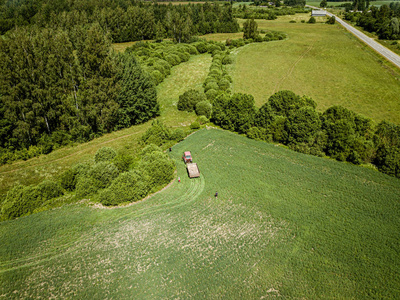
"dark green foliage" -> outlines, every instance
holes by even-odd
[[[167,141],[171,139],[171,130],[164,125],[161,121],[157,120],[156,120],[152,122],[152,126],[145,132],[141,138],[144,143],[147,144],[154,144],[158,146],[160,146]]]
[[[179,96],[179,98],[177,106],[178,110],[182,110],[190,112],[192,112],[195,108],[197,104],[198,103],[206,100],[206,96],[202,93],[196,90],[192,89],[188,90],[184,94]]]
[[[101,189],[109,186],[114,179],[119,175],[119,171],[117,167],[112,163],[108,162],[99,162],[92,166],[88,173],[88,177],[92,178],[93,180],[93,184],[99,189]],[[81,179],[79,177],[78,184]]]
[[[75,190],[77,181],[77,177],[78,171],[72,168],[71,168],[62,173],[61,177],[60,178],[60,183],[63,188],[68,191],[72,191]]]
[[[287,120],[285,125],[285,129],[288,135],[288,143],[303,143],[307,142],[314,137],[317,132],[321,129],[321,123],[319,114],[311,107],[307,106],[300,108],[290,115]]]
[[[109,147],[103,147],[99,149],[98,149],[95,155],[95,161],[96,163],[103,162],[112,162],[114,158],[115,158],[117,154],[114,149],[113,149]]]
[[[141,154],[142,157],[148,154],[150,154],[154,152],[162,152],[162,149],[158,146],[154,144],[150,144],[146,146],[142,149]]]
[[[144,198],[148,193],[150,187],[146,176],[137,170],[132,171],[123,173],[118,176],[113,182],[110,187],[102,191],[99,195],[99,199],[102,204],[107,206],[112,205],[117,205],[123,203],[131,202],[135,202],[139,200]]]
[[[209,119],[204,115],[202,115],[198,117],[196,121],[199,121],[197,122],[201,125],[203,125],[209,122]]]
[[[400,126],[396,125],[384,121],[378,124],[377,129],[375,133],[374,140],[377,148],[375,161],[374,162],[380,171],[386,174],[400,178]]]
[[[142,123],[158,115],[159,115],[159,105],[157,101],[157,95],[155,87],[149,77],[142,70],[133,55],[126,54],[121,56],[120,57],[122,67],[119,82],[121,86],[121,89],[117,99],[119,106],[118,112],[119,118],[118,127],[122,128]]]
[[[191,122],[190,129],[197,130],[195,129],[200,129],[201,126],[199,122],[198,121],[194,121],[192,124]]]
[[[23,216],[28,215],[34,212],[34,210],[38,208],[46,201],[63,195],[62,189],[60,185],[54,182],[50,181],[45,181],[36,186],[26,186],[18,185],[16,186],[8,192],[4,202],[2,203],[0,220],[8,220]]]
[[[119,173],[127,172],[134,161],[134,159],[127,151],[121,150],[120,150],[112,161],[119,171]]]
[[[215,99],[212,103],[213,104],[212,121],[223,128],[241,133],[246,133],[249,128],[251,128],[254,122],[256,111],[254,104],[254,100],[253,96],[244,94],[236,94],[232,95],[223,94]]]
[[[304,7],[306,3],[306,1],[304,0],[284,0],[284,5],[288,6],[297,7]]]
[[[313,16],[311,17],[310,18],[307,22],[307,23],[312,24],[316,23],[316,20]]]
[[[173,179],[173,175],[175,170],[175,165],[173,161],[169,159],[167,155],[159,151],[156,151],[143,155],[142,159],[139,165],[139,169],[145,174],[149,177],[149,183],[153,191],[160,187],[168,183]]]
[[[258,32],[257,30],[258,26],[254,19],[247,19],[243,24],[243,39],[254,39],[258,36]]]
[[[178,142],[182,141],[186,136],[187,135],[183,129],[179,128],[175,129],[171,134],[171,140],[174,140]]]
[[[79,177],[79,178],[76,185],[76,196],[80,198],[95,194],[98,190],[99,189],[96,185],[96,184],[95,180],[91,177]]]
[[[336,23],[336,19],[335,16],[331,16],[333,17],[330,17],[326,23],[329,24],[335,24]]]
[[[269,141],[269,137],[265,128],[255,127],[251,127],[247,132],[246,134],[249,138],[257,140],[264,140]]]
[[[209,118],[211,117],[212,109],[212,104],[208,101],[202,101],[197,103],[195,111],[198,116],[206,116],[204,117]]]

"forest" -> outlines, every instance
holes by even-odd
[[[400,38],[399,22],[400,12],[400,3],[396,2],[392,2],[388,5],[383,5],[379,7],[374,6],[368,7],[369,3],[365,4],[365,2],[354,1],[352,7],[356,12],[350,12],[350,11],[345,14],[345,19],[356,23],[356,25],[361,27],[365,30],[369,32],[375,32],[380,39],[395,40]]]
[[[71,142],[84,142],[111,131],[142,123],[158,115],[159,109],[155,87],[158,82],[144,72],[134,56],[128,54],[117,54],[111,51],[111,43],[149,39],[161,41],[165,38],[169,38],[178,43],[190,41],[194,35],[216,32],[236,32],[240,29],[237,21],[233,18],[231,5],[205,4],[178,6],[128,1],[2,1],[0,8],[0,31],[3,37],[0,41],[0,115],[1,119],[0,140],[0,164],[17,159],[25,159],[49,152],[53,149]]]

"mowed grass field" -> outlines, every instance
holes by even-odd
[[[267,143],[254,141],[229,132],[215,129],[204,129],[193,134],[172,148],[171,156],[176,162],[180,183],[176,180],[162,192],[130,206],[111,209],[91,207],[83,203],[0,223],[0,295],[4,298],[153,299],[158,298],[257,299],[270,298],[335,299],[400,298],[400,258],[398,233],[400,229],[400,184],[398,180],[365,168],[300,154]],[[201,178],[188,179],[181,156],[184,150],[190,150],[201,171]],[[213,197],[216,190],[219,194],[218,198]]]
[[[371,118],[376,121],[386,120],[400,124],[400,92],[399,71],[390,66],[368,48],[357,40],[339,25],[329,25],[322,23],[325,19],[316,18],[318,23],[314,24],[300,23],[300,21],[309,19],[309,14],[297,14],[293,16],[285,16],[273,21],[257,20],[259,30],[274,30],[288,33],[288,39],[274,42],[249,44],[234,51],[235,61],[230,71],[233,78],[233,91],[254,95],[258,107],[262,105],[274,93],[280,90],[291,90],[298,94],[311,96],[318,104],[317,110],[322,111],[333,105],[341,105],[356,112]],[[288,23],[295,19],[298,23]]]
[[[92,159],[99,148],[106,146],[114,148],[116,150],[123,150],[129,153],[134,153],[138,150],[140,138],[145,131],[151,126],[151,120],[150,122],[108,134],[87,143],[65,147],[42,156],[25,161],[21,161],[0,166],[0,196],[5,194],[15,183],[20,183],[25,185],[36,184],[46,179],[52,179],[56,178],[65,170],[77,163]],[[184,127],[188,125],[196,119],[196,115],[185,112],[181,112],[176,109],[176,104],[180,95],[184,93],[187,89],[200,87],[207,76],[212,59],[210,55],[199,55],[192,58],[187,62],[173,68],[169,77],[157,87],[158,98],[161,105],[161,116],[159,117],[166,125],[176,127]]]

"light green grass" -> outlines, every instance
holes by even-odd
[[[384,63],[379,57],[368,48],[356,40],[353,36],[338,25],[333,26],[320,23],[314,24],[300,23],[301,19],[308,20],[309,14],[297,14],[293,16],[286,16],[274,21],[257,20],[259,29],[281,31],[288,34],[288,40],[256,44],[250,44],[235,51],[235,61],[231,71],[233,79],[233,91],[251,94],[255,97],[256,103],[259,107],[267,101],[268,97],[279,90],[291,90],[298,94],[311,96],[318,104],[317,110],[322,111],[333,105],[340,105],[371,118],[376,121],[386,120],[396,123],[400,123],[400,88],[398,71]],[[298,23],[289,23],[293,18]]]
[[[158,298],[255,299],[274,297],[311,299],[396,298],[400,296],[398,274],[400,261],[398,232],[400,228],[399,213],[400,185],[398,180],[374,171],[347,164],[300,154],[267,143],[250,140],[232,133],[214,129],[200,131],[190,136],[183,142],[174,146],[170,155],[176,162],[181,182],[174,181],[170,187],[155,196],[127,207],[111,209],[103,209],[79,205],[65,206],[57,210],[48,211],[0,224],[0,295],[6,298],[23,298],[152,299]],[[201,171],[201,178],[189,180],[180,156],[184,150],[190,150]],[[215,191],[219,192],[218,200],[213,197]]]
[[[151,121],[145,124],[107,134],[88,143],[66,147],[27,161],[21,161],[0,166],[0,195],[4,195],[14,184],[19,183],[26,185],[35,184],[44,180],[57,178],[64,170],[79,162],[85,161],[93,158],[95,153],[100,147],[107,146],[114,148],[116,150],[125,149],[129,152],[134,154],[139,147],[138,142],[141,136],[151,124]],[[190,125],[195,119],[195,115],[184,112],[177,111],[176,104],[180,95],[189,88],[200,88],[207,75],[212,56],[206,54],[192,57],[189,61],[173,68],[169,77],[157,87],[158,99],[161,105],[161,115],[159,118],[169,126],[177,127]]]

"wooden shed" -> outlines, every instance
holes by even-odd
[[[186,165],[189,178],[193,178],[198,177],[200,176],[200,172],[196,163],[187,163]]]

